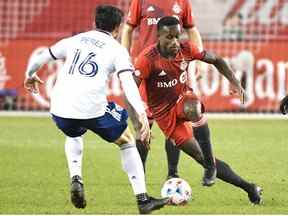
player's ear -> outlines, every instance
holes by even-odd
[[[117,38],[119,34],[120,28],[120,26],[116,27],[115,28],[112,33],[111,33],[114,38]]]

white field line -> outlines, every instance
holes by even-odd
[[[286,116],[279,113],[274,114],[256,113],[207,113],[207,117],[210,119],[244,119],[248,120],[259,119],[277,119],[281,120],[288,119],[288,115]],[[50,117],[50,113],[48,112],[34,111],[0,111],[0,117]]]

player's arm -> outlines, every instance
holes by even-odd
[[[235,90],[240,96],[241,101],[244,105],[246,97],[245,96],[245,91],[241,85],[241,82],[236,78],[235,74],[230,67],[223,58],[212,53],[204,51],[202,61],[207,62],[205,63],[213,64],[221,74],[225,76],[233,86]]]
[[[131,25],[126,23],[126,25],[125,23],[122,30],[121,43],[128,51],[130,51],[132,41],[132,37],[134,29],[135,28]]]
[[[189,40],[193,43],[197,45],[198,48],[201,52],[203,49],[203,45],[201,36],[194,22],[194,17],[192,8],[192,4],[190,0],[186,0],[185,3],[184,11],[182,20],[183,22],[183,26],[186,31],[188,35]]]
[[[194,27],[186,28],[186,30],[189,40],[190,41],[196,45],[201,52],[203,49],[203,44],[202,39],[200,33],[195,25]],[[192,76],[195,76],[197,81],[198,80],[201,79],[201,71],[207,70],[206,69],[207,67],[206,63],[200,61],[196,61],[196,71],[189,71],[188,75],[192,80]],[[189,85],[189,87],[192,87],[192,82],[190,82]]]
[[[130,52],[131,45],[132,41],[132,37],[134,28],[138,26],[140,22],[141,18],[141,9],[142,5],[141,0],[132,0],[130,4],[130,6],[126,22],[123,27],[122,31],[121,40],[121,44]]]
[[[195,25],[194,27],[188,28],[186,28],[186,30],[189,40],[195,44],[196,44],[200,51],[201,50],[202,52],[203,48],[203,44],[202,39],[200,33]]]
[[[127,71],[120,73],[118,76],[120,80],[124,94],[125,94],[124,102],[126,103],[128,113],[134,127],[136,134],[136,139],[142,141],[145,146],[149,149],[150,139],[150,129],[148,119],[146,115],[145,109],[142,102],[137,86],[133,78],[132,73],[131,71]]]
[[[133,76],[134,82],[136,86],[139,87],[142,80],[146,78],[146,77],[149,72],[150,68],[148,64],[149,62],[144,56],[140,54],[140,56],[136,59],[135,63],[136,71],[134,71]],[[131,112],[130,110],[131,115],[129,114],[131,120],[136,122],[136,125],[133,127],[138,127],[137,125],[137,121],[134,121],[138,118],[137,117],[135,114],[135,112]],[[129,112],[129,108],[131,111],[132,106],[129,103],[127,99],[126,98],[127,109]],[[145,110],[145,108],[142,99],[141,100],[141,104]],[[139,93],[138,88],[137,88],[137,92]],[[139,95],[140,97],[140,94]],[[145,116],[146,118],[146,115]],[[148,123],[149,125],[149,122]],[[150,130],[150,127],[149,128]]]
[[[114,65],[116,70],[125,96],[124,101],[126,104],[128,113],[134,127],[136,134],[136,139],[140,139],[145,146],[149,149],[150,136],[149,124],[139,91],[133,77],[134,68],[130,60],[130,57],[127,50],[122,47],[116,55]]]
[[[25,74],[24,87],[29,91],[33,93],[38,93],[39,89],[38,88],[38,84],[42,84],[43,82],[36,74],[39,69],[45,64],[53,60],[60,59],[64,59],[66,56],[66,47],[67,39],[63,39],[51,47],[44,50],[40,53],[36,55],[33,55],[29,60],[27,68]]]
[[[25,74],[24,87],[29,91],[33,93],[38,93],[39,89],[38,88],[38,84],[42,84],[44,82],[37,76],[36,72],[45,64],[52,60],[53,60],[53,58],[50,53],[48,49],[43,50],[40,54],[32,56],[29,60],[27,68]]]
[[[183,17],[183,26],[187,33],[189,41],[190,41],[197,46],[200,51],[204,50],[203,49],[203,43],[202,38],[198,29],[195,25],[193,12],[192,8],[192,4],[190,0],[186,0],[185,3],[185,5]],[[192,72],[195,73],[196,80],[202,79],[201,78],[201,71],[205,71],[207,69],[207,65],[204,63],[200,61],[197,61],[195,62],[196,66],[196,71],[190,71],[188,74],[188,76],[193,76],[195,75],[190,73]]]

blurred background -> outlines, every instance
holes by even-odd
[[[229,95],[229,83],[212,66],[202,72],[202,79],[194,83],[194,90],[202,98],[209,112],[253,112],[270,113],[278,112],[279,101],[285,96],[288,88],[288,0],[191,0],[193,7],[196,25],[200,32],[204,41],[204,48],[225,57],[229,62],[245,87],[248,95],[248,101],[242,106],[238,99]],[[53,62],[42,68],[39,74],[45,83],[41,88],[40,94],[30,96],[23,87],[24,74],[27,62],[31,55],[36,54],[60,39],[92,28],[94,9],[97,4],[110,4],[120,7],[127,14],[130,0],[4,0],[0,0],[0,110],[49,110],[49,96],[55,80],[57,72],[63,63],[59,61]],[[117,79],[113,78],[110,84],[110,97],[117,100],[122,90]],[[134,33],[134,41],[140,36]]]

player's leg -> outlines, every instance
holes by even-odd
[[[194,137],[192,131],[192,126],[190,122],[183,122],[176,125],[172,133],[171,134],[170,139],[173,139],[177,147],[177,148],[181,150],[187,154],[192,158],[195,160],[204,167],[207,165],[204,162],[204,157],[200,146],[198,142]]]
[[[84,191],[84,187],[82,179],[82,164],[83,148],[83,144],[82,135],[87,131],[79,125],[79,120],[67,119],[59,117],[53,115],[53,119],[59,129],[66,135],[65,146],[65,153],[70,175],[71,181],[71,187],[70,191],[71,195],[71,200],[73,204],[76,208],[86,208],[86,203]]]
[[[136,148],[134,138],[128,127],[118,140],[114,141],[120,147],[122,167],[127,174],[134,193],[136,197],[139,210],[140,214],[145,214],[149,213],[154,210],[162,208],[169,201],[166,199],[157,199],[150,197],[147,193],[145,180],[145,176],[142,163],[138,152]]]
[[[65,145],[65,153],[68,165],[71,180],[73,176],[78,176],[82,178],[82,167],[83,147],[83,140],[81,136],[76,137],[72,137],[66,136]]]
[[[213,153],[212,146],[210,138],[210,131],[208,125],[207,121],[206,123],[197,125],[198,126],[193,126],[193,132],[195,137],[198,142],[203,153],[204,158],[204,162],[207,168],[205,170],[202,184],[205,186],[210,186],[214,184],[215,183],[216,171],[217,173],[216,168],[215,159]]]
[[[168,172],[167,179],[176,177],[180,177],[178,175],[178,165],[179,161],[180,151],[175,145],[173,141],[168,139],[165,139],[165,147],[167,158],[168,168]],[[149,152],[147,148],[140,142],[136,141],[136,143],[137,149],[140,155],[144,170],[145,173],[146,162],[148,155]],[[148,116],[150,129],[152,128],[154,121],[154,120],[148,112]]]
[[[140,156],[141,160],[141,161],[143,165],[144,172],[146,172],[146,161],[148,156],[148,152],[149,152],[147,148],[138,140],[138,142],[136,139],[136,146]]]
[[[138,151],[140,155],[141,160],[143,165],[144,173],[146,169],[146,162],[148,155],[149,151],[141,142],[136,140],[136,146]],[[154,120],[151,118],[147,118],[149,119],[149,124],[151,130],[153,125]]]
[[[167,199],[158,199],[152,198],[147,194],[146,187],[145,176],[143,167],[140,156],[136,147],[135,139],[127,126],[127,118],[128,116],[126,110],[122,109],[117,106],[117,109],[115,109],[115,104],[110,102],[108,107],[107,107],[110,111],[106,113],[103,117],[97,119],[97,125],[93,121],[87,124],[87,128],[95,132],[105,140],[109,142],[113,142],[118,145],[120,149],[121,161],[123,170],[127,173],[129,180],[138,203],[139,212],[143,214],[150,213],[151,211],[159,209],[166,205],[168,201]],[[117,111],[117,115],[115,114]]]
[[[165,147],[167,158],[168,168],[168,172],[167,179],[173,178],[177,178],[179,177],[178,172],[178,166],[180,155],[180,150],[176,147],[174,142],[173,141],[169,139],[165,139]]]
[[[167,179],[172,178],[179,177],[178,174],[178,167],[180,152],[180,150],[176,148],[174,142],[168,139],[165,139],[165,147],[167,158],[168,168],[168,172]],[[146,162],[148,155],[149,152],[147,148],[140,142],[139,143],[136,139],[136,143],[137,149],[140,155],[144,170],[145,173],[146,167]],[[152,128],[154,120],[150,118],[149,119],[150,128]]]
[[[216,158],[217,179],[218,178],[224,181],[240,188],[247,192],[250,202],[258,205],[261,201],[261,188],[252,183],[249,182],[242,178],[233,171],[229,165],[222,161]],[[177,147],[194,159],[199,163],[205,168],[206,165],[203,154],[199,145],[195,138],[189,134],[189,126],[184,123],[178,125],[175,129],[172,135],[171,135],[175,141]]]
[[[186,95],[187,100],[184,100],[184,111],[186,118],[192,121],[194,135],[198,142],[200,146],[203,153],[205,170],[203,180],[203,185],[209,186],[215,182],[215,177],[216,177],[224,181],[239,187],[247,192],[249,197],[249,200],[253,203],[259,204],[261,200],[259,187],[255,186],[254,184],[250,183],[243,179],[234,172],[229,166],[229,165],[222,161],[214,158],[212,149],[212,145],[210,139],[210,132],[207,121],[203,115],[203,106],[192,93]]]
[[[192,122],[194,136],[198,142],[200,146],[203,153],[204,158],[205,168],[202,183],[205,186],[210,186],[214,184],[216,179],[216,169],[215,160],[213,154],[212,146],[210,138],[210,133],[206,118],[203,114],[204,112],[204,107],[193,92],[189,91],[183,96],[182,102],[181,100],[177,105],[178,112],[178,116],[183,116],[181,117]]]
[[[262,200],[261,196],[262,190],[261,188],[253,183],[249,182],[248,181],[244,179],[232,170],[232,169],[228,164],[223,161],[216,158],[217,176],[220,179],[237,187],[238,187],[247,192],[250,202],[254,204],[260,204]]]

